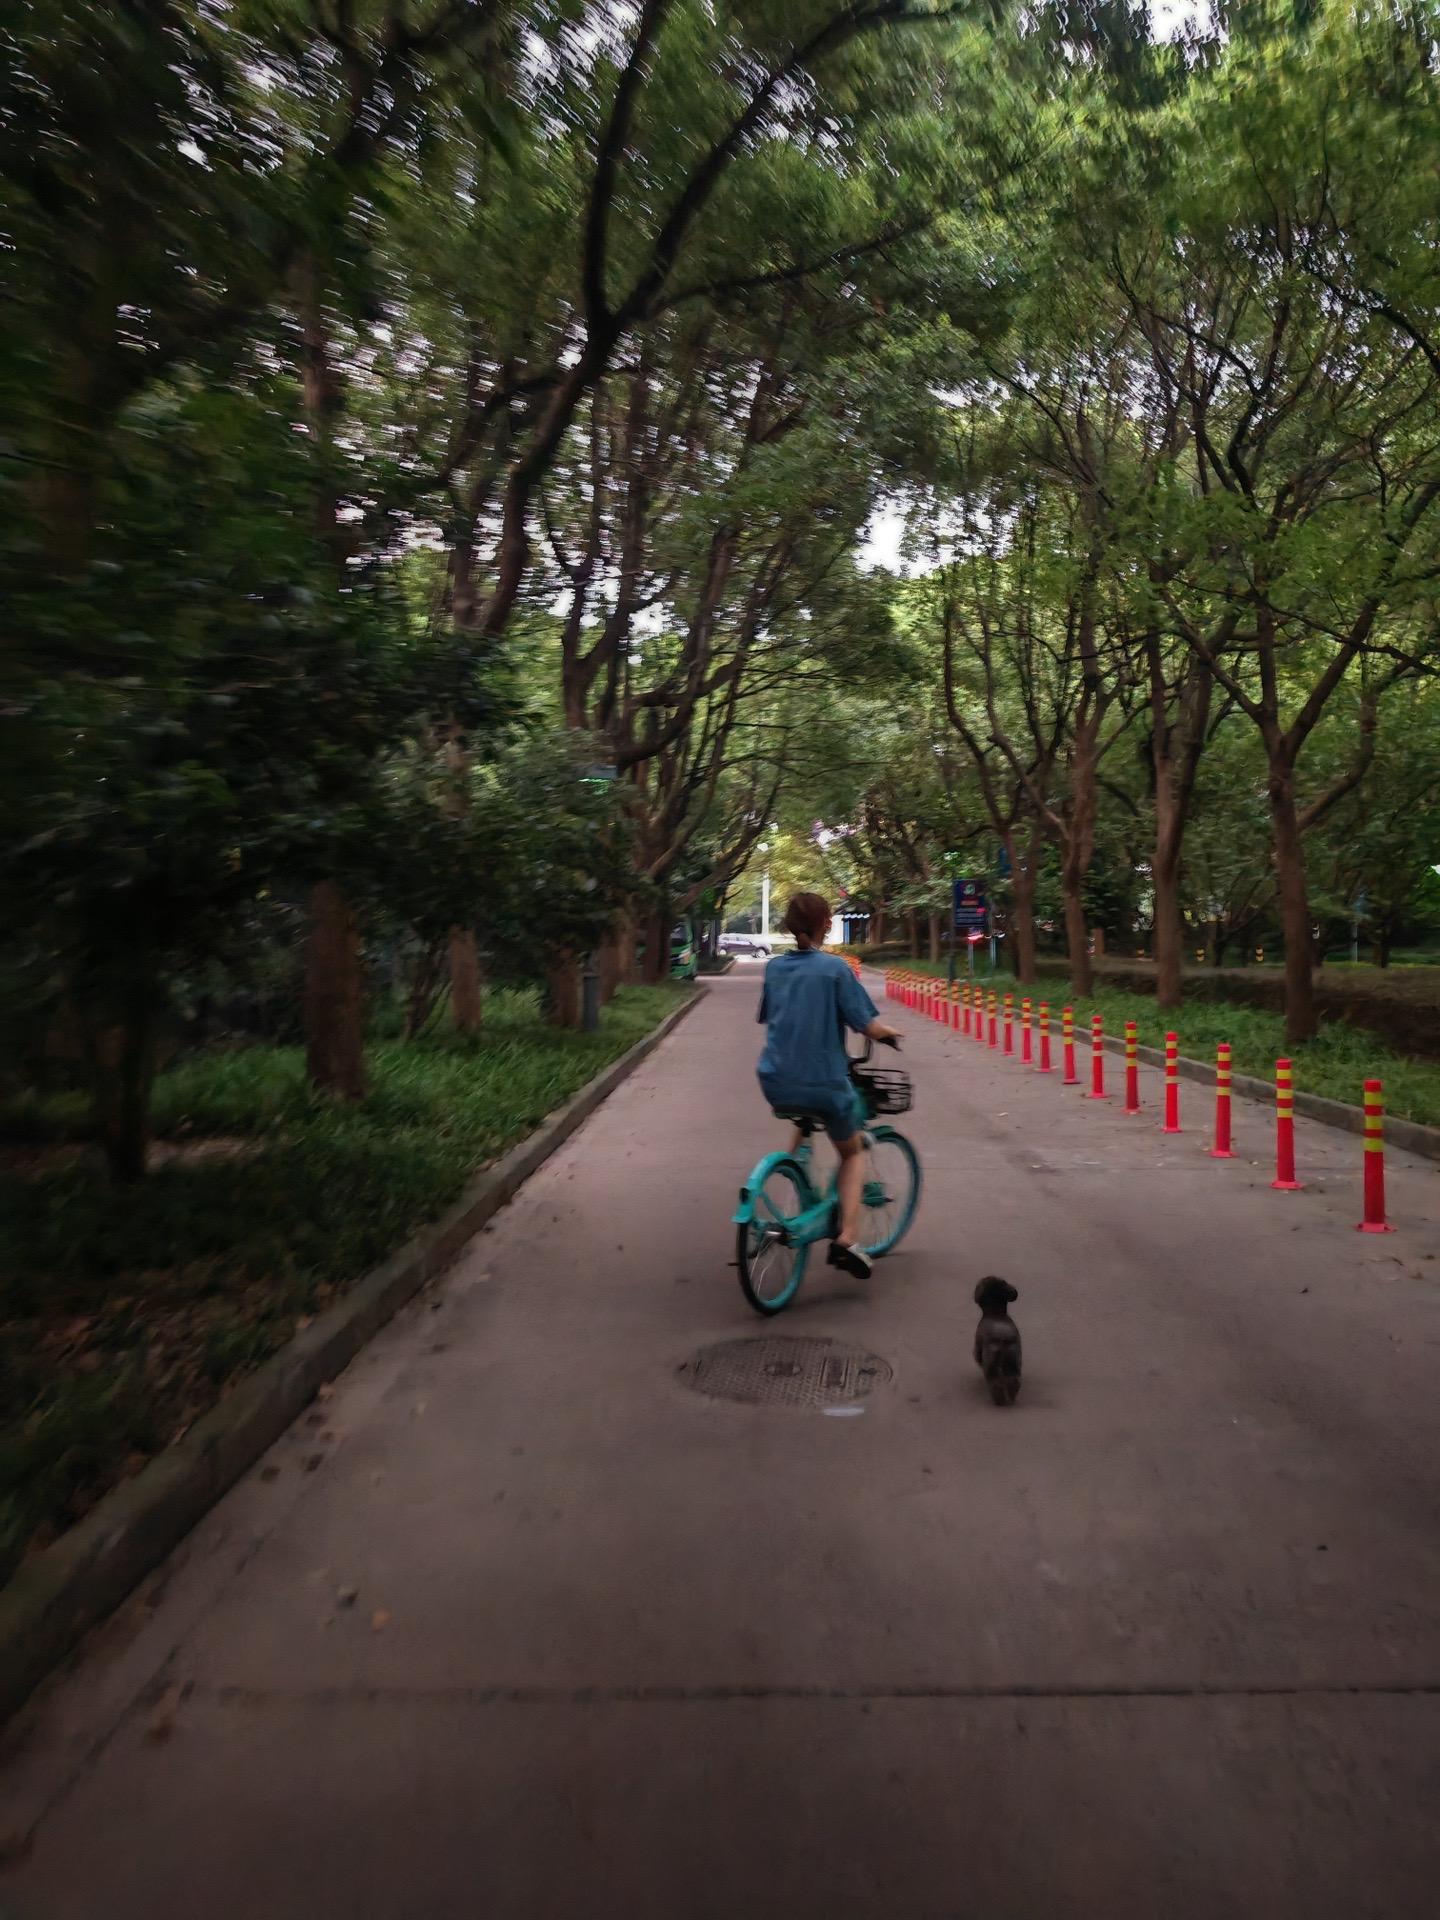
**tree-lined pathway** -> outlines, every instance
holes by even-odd
[[[911,1917],[1359,1920],[1428,1911],[1440,1863],[1433,1811],[1440,1766],[1440,1540],[1437,1535],[1440,1174],[1391,1156],[1392,1237],[1357,1236],[1358,1141],[1301,1126],[1306,1194],[1271,1194],[1268,1166],[1208,1161],[1201,1126],[1175,1142],[913,1019],[907,1022],[928,1191],[913,1235],[864,1288],[818,1268],[778,1332],[832,1337],[880,1355],[894,1370],[854,1417],[733,1404],[691,1391],[682,1367],[705,1344],[760,1333],[729,1268],[734,1190],[768,1135],[753,1083],[755,970],[709,985],[705,1004],[272,1451],[38,1707],[0,1786],[13,1836],[35,1828],[28,1854],[0,1876],[0,1906],[19,1920],[282,1920],[625,1915],[630,1920]],[[1015,1280],[1028,1372],[1018,1408],[992,1408],[969,1362],[974,1280],[992,1270]],[[1237,1102],[1238,1142],[1264,1162],[1269,1115]]]

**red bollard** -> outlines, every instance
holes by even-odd
[[[968,1037],[971,1032],[971,997],[969,984],[964,984],[961,989],[962,1009],[962,1035]]]
[[[1079,1084],[1079,1077],[1076,1071],[1073,1014],[1073,1009],[1067,1005],[1062,1012],[1062,1049],[1064,1070],[1062,1084],[1067,1086]]]
[[[974,1034],[977,1044],[984,1044],[985,1034],[984,993],[978,985],[974,989]]]
[[[1181,1132],[1179,1100],[1178,1051],[1178,1036],[1173,1032],[1168,1032],[1165,1041],[1165,1116],[1162,1131],[1167,1134],[1177,1134]]]
[[[1138,1084],[1137,1023],[1128,1019],[1125,1023],[1125,1055],[1126,1097],[1125,1114],[1135,1115],[1141,1112]]]
[[[1013,994],[1005,993],[1003,1000],[1004,1031],[1003,1040],[1003,1053],[1008,1056],[1014,1054],[1014,1020],[1013,1016],[1014,998]]]
[[[1292,1063],[1289,1059],[1278,1059],[1276,1065],[1277,1175],[1271,1185],[1273,1189],[1286,1191],[1301,1190],[1303,1186],[1295,1176]]]
[[[1101,1101],[1108,1099],[1104,1086],[1104,1053],[1102,1016],[1098,1013],[1092,1016],[1091,1029],[1092,1058],[1091,1063],[1091,1088],[1085,1098]]]
[[[1234,1157],[1231,1146],[1231,1048],[1229,1043],[1218,1043],[1216,1070],[1216,1102],[1214,1143],[1209,1157]]]
[[[1032,1002],[1030,998],[1022,998],[1021,1007],[1021,1032],[1022,1036],[1021,1063],[1025,1065],[1031,1065],[1033,1061],[1031,1024]]]
[[[1382,1082],[1376,1078],[1364,1081],[1363,1101],[1364,1157],[1364,1217],[1357,1230],[1368,1233],[1385,1233],[1397,1230],[1386,1221],[1383,1136]]]
[[[988,995],[988,1046],[994,1050],[999,1045],[997,1024],[998,1002],[996,993],[992,990]]]
[[[1041,1001],[1039,1008],[1039,1062],[1038,1071],[1042,1073],[1052,1073],[1049,1019],[1049,1003]]]

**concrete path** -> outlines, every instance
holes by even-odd
[[[1401,1920],[1434,1911],[1440,1876],[1440,1261],[1440,1170],[1392,1163],[1393,1237],[1358,1236],[1358,1140],[1301,1126],[1302,1195],[1271,1194],[1267,1165],[1207,1160],[1198,1090],[1182,1089],[1192,1133],[1167,1141],[1157,1130],[912,1019],[913,1127],[930,1183],[913,1236],[864,1288],[818,1269],[778,1332],[832,1337],[878,1354],[894,1371],[854,1418],[706,1399],[681,1370],[702,1345],[763,1331],[738,1294],[727,1218],[739,1179],[771,1132],[751,1080],[756,971],[731,976],[481,1237],[435,1293],[399,1319],[37,1705],[0,1786],[8,1830],[30,1847],[0,1878],[8,1920],[517,1920],[622,1915],[628,1920]],[[1027,1378],[1016,1410],[992,1408],[968,1360],[974,1279],[995,1270],[1018,1284]],[[1237,1102],[1237,1139],[1263,1159],[1269,1116]]]

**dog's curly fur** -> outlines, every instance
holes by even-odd
[[[976,1285],[974,1299],[982,1314],[975,1336],[974,1356],[985,1377],[993,1401],[998,1405],[1012,1405],[1017,1398],[1021,1383],[1021,1340],[1019,1330],[1007,1311],[1009,1303],[1019,1298],[1017,1289],[998,1276],[986,1276]]]

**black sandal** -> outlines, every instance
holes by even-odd
[[[858,1245],[846,1246],[837,1239],[829,1243],[828,1264],[841,1269],[858,1279],[865,1280],[870,1279],[874,1266],[868,1254]]]

